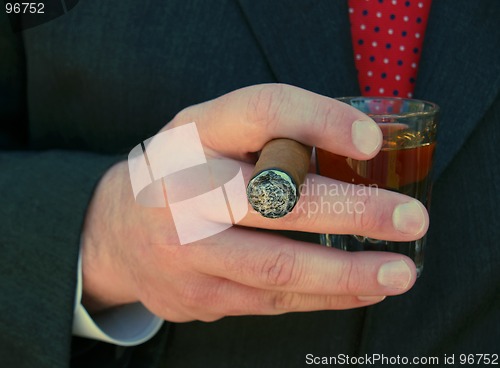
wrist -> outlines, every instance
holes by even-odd
[[[135,297],[133,279],[127,271],[126,262],[120,249],[121,246],[126,246],[126,240],[131,238],[130,229],[125,233],[122,228],[126,214],[125,209],[130,198],[126,193],[129,186],[128,181],[128,169],[125,162],[120,162],[112,167],[104,174],[95,191],[87,210],[82,236],[82,302],[85,308],[91,313],[97,312],[120,305],[131,303],[138,301]]]

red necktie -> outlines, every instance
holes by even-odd
[[[355,62],[358,73],[359,86],[364,96],[385,96],[412,97],[424,36],[431,0],[348,0]]]

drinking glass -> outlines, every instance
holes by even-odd
[[[370,116],[379,126],[383,133],[383,144],[380,152],[373,159],[362,161],[341,156],[316,148],[318,174],[350,183],[386,189],[406,194],[419,200],[429,209],[431,190],[431,172],[436,141],[439,108],[435,103],[413,99],[382,97],[350,97],[337,99],[354,107]],[[418,274],[422,273],[426,237],[410,242],[399,242],[382,240],[356,235],[320,234],[320,240],[324,245],[350,251],[374,250],[395,252],[407,255],[415,262]]]

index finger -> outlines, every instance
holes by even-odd
[[[249,153],[257,152],[269,141],[276,138],[290,138],[308,145],[318,147],[342,155],[362,160],[372,158],[380,149],[382,142],[382,134],[377,124],[365,114],[342,102],[300,88],[282,84],[265,84],[243,88],[229,93],[214,100],[187,108],[175,118],[172,125],[182,124],[195,120],[204,145],[222,154],[240,159]]]

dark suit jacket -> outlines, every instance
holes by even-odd
[[[76,339],[71,353],[71,329],[79,236],[88,202],[100,176],[139,142],[151,136],[183,108],[250,84],[277,82],[293,84],[332,97],[359,94],[352,55],[346,2],[338,0],[229,0],[109,1],[83,0],[66,15],[22,33],[11,32],[4,14],[0,14],[0,170],[0,367],[68,367],[72,353],[74,366],[112,366],[151,367],[159,363],[169,367],[283,367],[306,366],[306,354],[321,356],[379,354],[414,357],[456,355],[463,353],[499,353],[500,329],[500,217],[497,211],[500,187],[500,156],[498,147],[500,132],[500,1],[439,0],[433,3],[414,96],[438,103],[442,109],[429,237],[424,273],[410,292],[366,309],[295,314],[273,317],[226,318],[216,323],[168,324],[150,343],[131,350]]]

